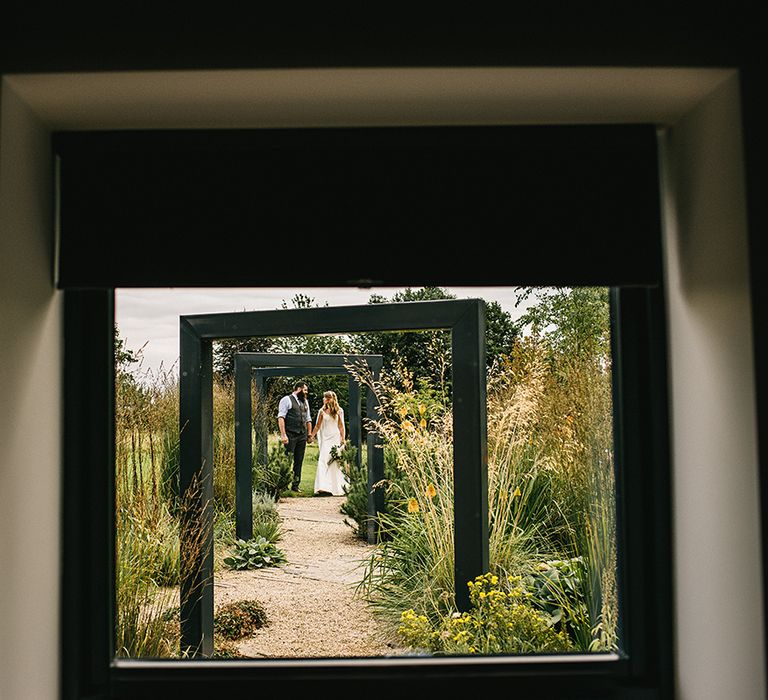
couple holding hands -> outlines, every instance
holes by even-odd
[[[345,495],[344,486],[348,485],[348,481],[337,462],[330,459],[331,448],[343,445],[345,439],[344,414],[334,391],[326,391],[323,395],[323,405],[319,411],[313,430],[307,398],[307,384],[301,381],[294,384],[293,392],[281,399],[278,408],[278,424],[281,441],[285,447],[287,453],[293,457],[293,479],[291,490],[298,493],[301,476],[301,472],[307,441],[311,442],[317,435],[319,450],[318,464],[314,485],[314,493],[320,495]]]

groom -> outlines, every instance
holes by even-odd
[[[278,408],[278,423],[281,439],[288,454],[293,456],[293,482],[291,488],[293,492],[298,492],[301,479],[302,465],[308,438],[311,433],[312,427],[307,400],[307,386],[305,382],[299,381],[294,384],[293,392],[281,399]]]

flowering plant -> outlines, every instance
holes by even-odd
[[[472,608],[469,612],[460,613],[454,612],[440,619],[434,626],[425,615],[419,615],[412,608],[402,613],[399,633],[409,647],[427,650],[439,654],[507,654],[533,653],[545,651],[568,651],[574,648],[572,641],[565,632],[553,629],[547,616],[532,607],[530,603],[531,594],[523,587],[520,577],[509,578],[507,586],[501,587],[498,576],[488,573],[468,583]]]

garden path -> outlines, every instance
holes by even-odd
[[[226,570],[216,575],[214,586],[215,605],[246,599],[256,599],[263,603],[270,623],[238,643],[239,651],[249,658],[281,658],[383,656],[404,653],[395,640],[384,632],[382,624],[374,620],[363,601],[355,596],[354,587],[362,578],[361,563],[371,551],[371,546],[356,538],[339,510],[344,497],[285,498],[277,505],[283,520],[284,534],[278,545],[286,554],[289,563],[279,568],[239,571]]]

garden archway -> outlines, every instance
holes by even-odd
[[[466,583],[488,570],[487,443],[485,333],[485,304],[481,299],[447,300],[315,308],[191,315],[180,316],[180,450],[180,496],[185,505],[181,519],[181,558],[183,563],[181,587],[181,651],[185,655],[211,657],[213,650],[213,341],[228,338],[337,333],[442,329],[451,331],[453,402],[454,528],[454,579],[456,604],[459,610],[469,610],[470,602]]]
[[[257,392],[262,394],[264,376],[299,376],[345,374],[349,376],[350,402],[350,439],[357,449],[358,467],[361,462],[361,415],[360,386],[348,367],[357,366],[368,372],[375,382],[378,378],[383,362],[382,355],[271,353],[237,352],[235,356],[235,437],[236,531],[237,537],[246,540],[252,538],[252,416],[251,393],[252,378],[256,380]],[[377,436],[371,432],[367,444],[368,483],[370,487],[383,478],[383,452],[377,448]],[[375,516],[383,507],[381,493],[369,487],[368,515]],[[368,387],[366,405],[368,418],[375,420],[378,416],[378,405],[374,392]],[[262,432],[259,436],[260,459],[267,464],[267,434]],[[376,540],[374,521],[369,520],[367,536],[370,544]]]

